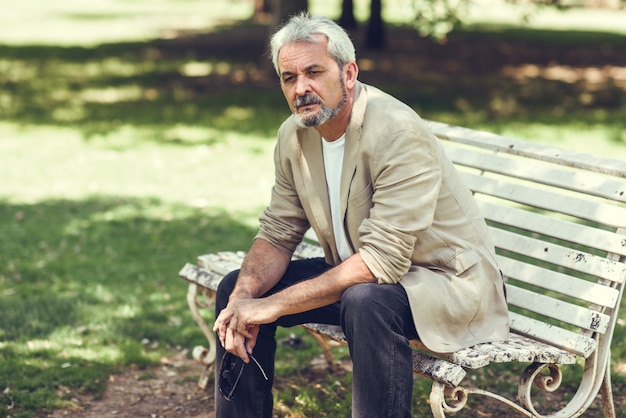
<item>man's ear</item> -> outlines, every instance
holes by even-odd
[[[356,62],[350,62],[345,65],[343,71],[344,71],[345,83],[347,89],[352,89],[356,83],[358,75],[359,70]]]

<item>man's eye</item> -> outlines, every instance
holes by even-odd
[[[283,83],[289,83],[294,81],[295,79],[295,77],[294,76],[291,76],[283,78]]]

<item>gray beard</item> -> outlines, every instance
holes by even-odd
[[[313,114],[309,114],[309,111],[303,114],[295,112],[294,114],[297,125],[301,127],[314,127],[319,126],[325,123],[337,114],[341,109],[342,105],[340,102],[341,107],[338,106],[333,109],[325,105],[320,104],[320,109],[317,113]]]
[[[323,104],[318,96],[314,95],[307,95],[299,97],[294,101],[294,108],[308,104],[320,104],[320,110],[314,114],[309,114],[309,112],[302,113],[294,112],[295,121],[299,127],[314,127],[322,125],[338,114],[340,110],[344,107],[348,99],[348,94],[343,80],[340,76],[340,82],[342,90],[342,98],[335,108],[331,108]]]

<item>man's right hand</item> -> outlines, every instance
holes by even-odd
[[[223,348],[227,351],[238,356],[245,362],[249,362],[248,354],[251,353],[253,348],[256,343],[256,335],[258,335],[258,326],[252,327],[257,329],[250,333],[255,336],[252,338],[247,338],[243,335],[229,327],[233,314],[227,307],[220,313],[215,322],[213,329],[216,333],[219,340]]]

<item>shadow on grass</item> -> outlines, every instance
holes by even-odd
[[[117,368],[130,364],[147,366],[156,362],[164,350],[207,343],[190,315],[186,303],[186,284],[176,276],[185,261],[192,261],[202,253],[225,249],[242,250],[247,248],[255,232],[224,212],[163,204],[156,200],[135,200],[110,197],[78,201],[56,200],[31,205],[0,203],[0,253],[3,261],[0,269],[0,387],[10,395],[0,397],[0,410],[13,406],[10,413],[14,416],[34,416],[35,412],[58,407],[63,400],[63,387],[89,392],[101,391],[107,376]]]
[[[67,125],[81,127],[86,138],[111,132],[126,124],[153,130],[153,141],[186,144],[184,138],[170,137],[163,129],[177,125],[191,125],[273,137],[277,127],[289,112],[280,91],[277,78],[266,54],[268,27],[242,22],[204,34],[181,34],[173,39],[100,45],[92,48],[47,46],[0,46],[0,60],[2,64],[0,112],[5,119],[20,123]],[[617,70],[626,65],[626,55],[621,47],[625,36],[612,34],[538,31],[490,30],[452,33],[444,45],[422,38],[411,28],[389,27],[389,48],[384,51],[369,51],[359,44],[360,34],[354,33],[363,81],[383,88],[415,108],[428,118],[467,126],[485,122],[538,121],[544,123],[599,123],[616,127],[618,140],[623,141],[623,109],[626,104],[626,82]],[[220,140],[216,137],[205,139],[209,142]]]

